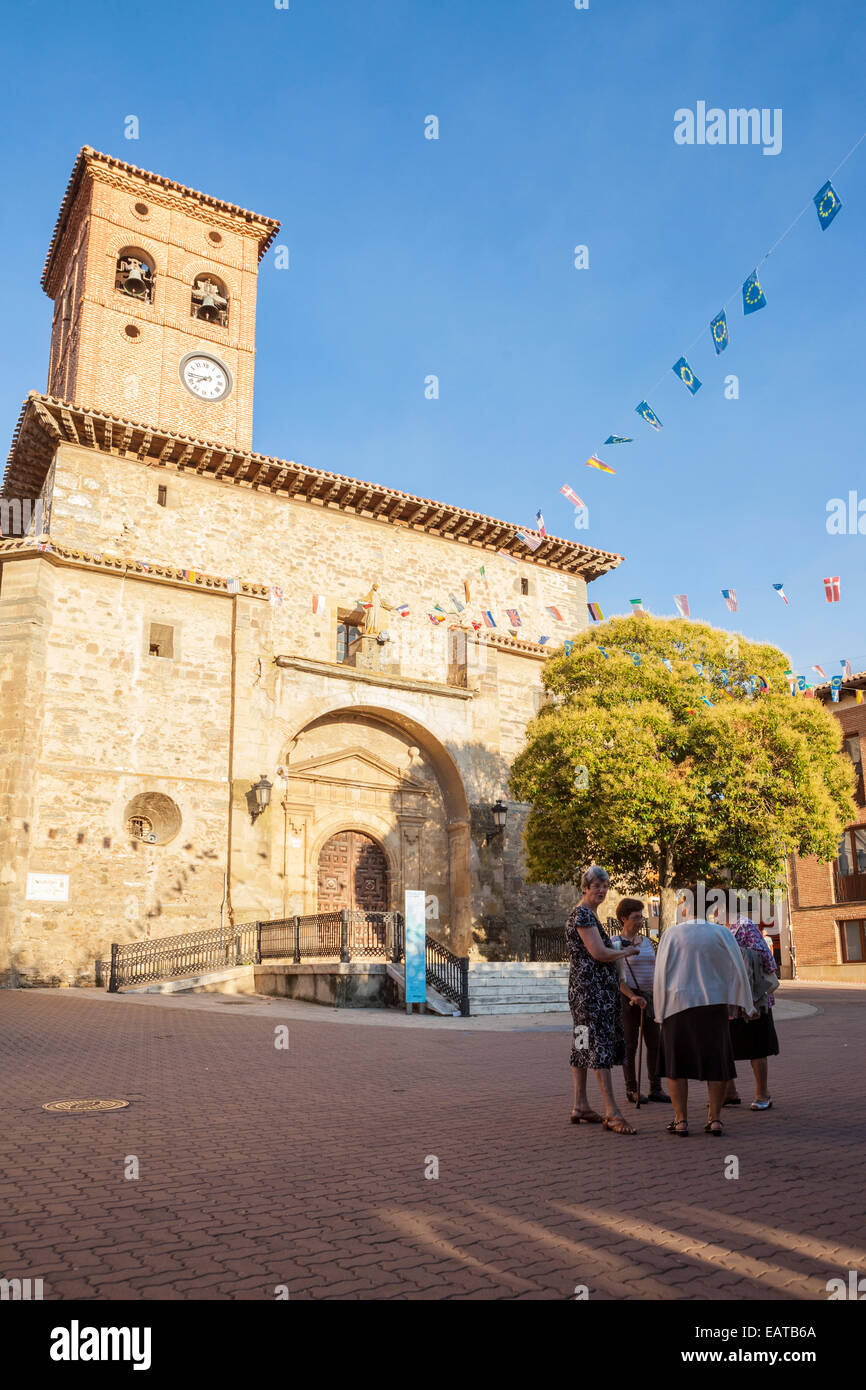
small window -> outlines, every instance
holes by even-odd
[[[520,592],[522,596],[529,596],[529,579],[525,577],[521,577],[520,582]]]
[[[359,613],[339,612],[336,633],[336,663],[352,666],[356,665],[357,654],[360,648],[363,625],[363,616]]]
[[[167,505],[167,486],[160,484],[157,489],[157,504],[164,507]]]
[[[866,923],[861,920],[839,922],[843,962],[863,962],[866,958]]]
[[[168,625],[155,623],[151,623],[150,627],[149,648],[149,654],[154,657],[163,658],[173,658],[174,652],[174,628]]]
[[[146,816],[137,815],[129,818],[128,825],[129,834],[135,839],[149,841],[153,833],[153,822]]]

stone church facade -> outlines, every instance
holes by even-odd
[[[587,623],[587,583],[619,562],[619,556],[548,536],[531,552],[509,524],[467,510],[251,451],[257,268],[279,229],[275,222],[85,148],[76,162],[47,258],[43,287],[55,303],[47,394],[31,392],[18,422],[3,486],[0,552],[0,969],[5,984],[87,983],[111,943],[343,906],[399,909],[407,887],[427,892],[428,931],[460,954],[522,954],[530,925],[562,922],[573,893],[523,882],[522,830],[526,809],[508,800],[508,769],[542,700],[541,671],[550,649]],[[497,835],[492,808],[501,798],[509,808],[504,831]]]

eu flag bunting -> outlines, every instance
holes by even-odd
[[[633,442],[633,437],[626,437],[611,435],[604,441],[605,445],[618,444],[623,444],[629,442]]]
[[[679,377],[693,396],[701,387],[702,383],[695,375],[684,357],[681,357],[674,365],[672,369]]]
[[[751,274],[744,283],[742,289],[744,314],[749,314],[757,311],[766,306],[766,298],[758,280],[757,268]]]
[[[642,401],[635,409],[640,416],[657,431],[662,428],[662,423],[651,408],[646,401]]]
[[[820,189],[813,199],[822,231],[828,227],[842,207],[842,203],[829,180]]]
[[[729,336],[726,315],[724,309],[712,319],[710,329],[713,340],[715,350],[717,354],[723,352],[727,347],[729,343]]]

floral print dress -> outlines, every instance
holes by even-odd
[[[751,919],[739,916],[735,921],[729,924],[730,929],[734,935],[738,945],[758,951],[761,956],[765,971],[770,975],[778,973],[775,960],[761,932]],[[775,1001],[775,995],[771,993],[768,997],[768,1007],[773,1008]]]
[[[587,1032],[583,1039],[575,1032],[570,1058],[571,1066],[593,1069],[609,1068],[624,1065],[625,1053],[619,983],[616,962],[598,962],[591,956],[580,936],[578,928],[596,927],[603,943],[611,948],[611,940],[595,913],[589,908],[578,905],[572,911],[566,923],[566,938],[571,957],[568,994],[575,1030],[585,1026]]]

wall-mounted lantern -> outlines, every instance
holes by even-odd
[[[485,845],[487,845],[494,839],[504,834],[508,810],[507,805],[499,798],[492,808],[492,814],[494,825],[493,831],[489,832],[485,835]]]
[[[272,784],[267,778],[263,773],[259,781],[251,786],[251,795],[253,799],[253,804],[251,808],[251,813],[253,820],[267,809],[270,803]]]

